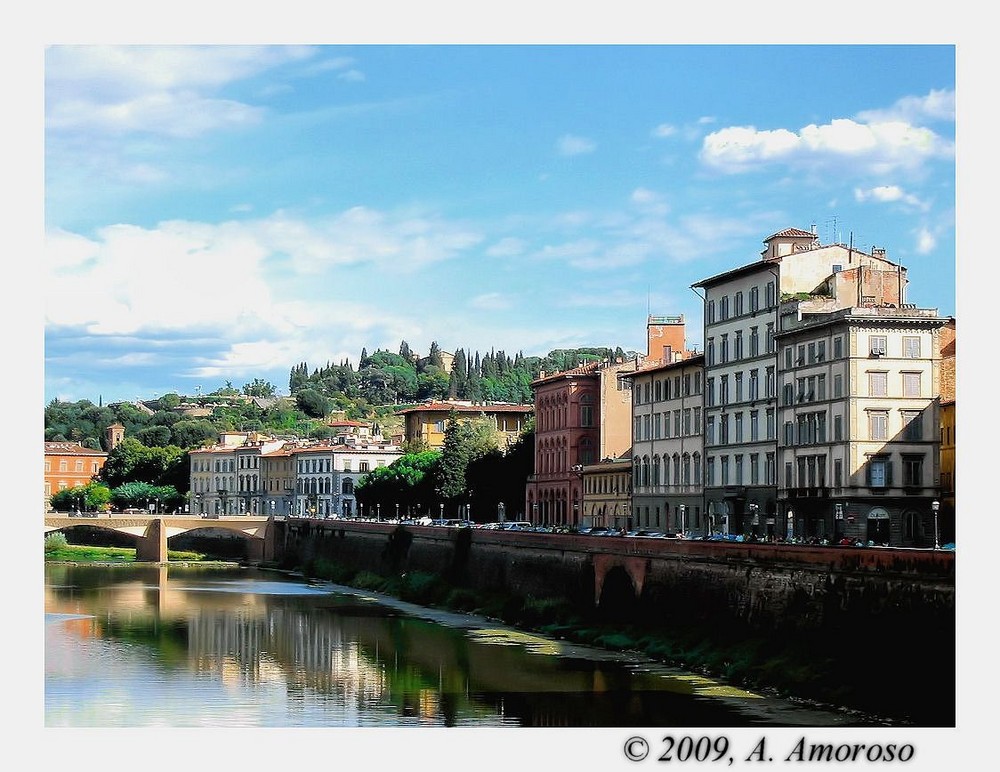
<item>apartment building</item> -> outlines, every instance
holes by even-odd
[[[490,421],[497,431],[497,448],[504,450],[516,442],[535,409],[529,405],[486,403],[476,403],[465,401],[432,401],[398,411],[404,418],[405,442],[418,444],[432,450],[443,449],[448,418],[454,412],[460,420],[486,419]]]
[[[694,355],[682,360],[678,351],[678,360],[649,363],[625,377],[631,381],[633,409],[632,444],[632,527],[704,535],[713,529],[703,505],[703,461],[704,457],[703,402],[704,355]],[[719,526],[724,532],[727,524],[720,522]]]
[[[355,494],[356,483],[367,473],[377,468],[387,466],[404,454],[400,448],[387,443],[319,443],[296,448],[290,451],[295,471],[295,486],[292,504],[292,515],[326,518],[363,516],[374,517],[378,514],[384,517],[394,516],[395,513],[360,512]]]
[[[63,490],[87,485],[98,475],[107,459],[107,452],[86,448],[79,442],[55,442],[45,441],[44,446],[44,510],[49,512],[51,495]]]
[[[901,306],[907,282],[906,269],[886,259],[884,250],[875,249],[869,254],[843,244],[821,245],[815,232],[789,228],[765,238],[761,259],[691,285],[704,293],[705,384],[704,391],[705,459],[705,507],[712,523],[725,522],[731,531],[766,536],[782,536],[786,531],[778,505],[777,414],[777,387],[780,367],[776,338],[781,326],[781,315],[796,316],[800,308],[827,313],[845,307]]]
[[[940,335],[948,321],[932,309],[874,305],[811,313],[800,307],[786,314],[782,308],[782,330],[776,335],[780,361],[778,416],[779,427],[777,501],[783,536],[839,539],[844,536],[882,545],[927,547],[935,544],[935,515],[932,504],[937,499],[940,482],[939,449]]]
[[[526,512],[533,523],[579,526],[583,496],[582,472],[584,467],[599,460],[618,458],[631,446],[631,388],[625,374],[635,369],[641,360],[611,362],[593,362],[555,374],[542,373],[531,385],[534,393],[535,435],[535,454],[534,473],[529,476],[526,488]]]

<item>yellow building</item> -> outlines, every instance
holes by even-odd
[[[534,411],[534,407],[530,405],[498,404],[479,404],[461,401],[427,402],[398,412],[405,420],[405,441],[410,444],[418,444],[432,450],[440,450],[444,444],[444,436],[450,414],[455,411],[460,420],[470,421],[477,418],[485,418],[492,421],[498,433],[498,448],[503,450],[516,441]]]

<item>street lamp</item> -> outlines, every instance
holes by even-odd
[[[198,515],[203,514],[202,503],[202,496],[200,493],[195,495],[196,509]]]
[[[444,519],[443,515],[444,513],[444,504],[442,501],[439,506],[440,510],[440,519]]]
[[[788,541],[792,541],[794,534],[794,521],[793,519],[794,515],[793,511],[790,507],[787,512],[787,518],[786,537]]]
[[[835,503],[835,510],[834,537],[835,542],[839,542],[844,525],[843,521],[844,519],[844,505],[841,503]]]
[[[686,534],[686,504],[680,504],[679,506],[681,522],[681,532],[682,536]]]
[[[505,522],[505,503],[501,501],[497,506],[497,510],[498,522]]]
[[[931,506],[934,517],[934,549],[940,549],[939,524],[938,515],[939,517],[940,502],[937,500],[933,500]]]

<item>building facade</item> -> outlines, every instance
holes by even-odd
[[[531,384],[535,398],[535,454],[534,473],[529,476],[526,488],[526,514],[535,524],[579,526],[582,511],[583,493],[582,473],[584,467],[600,460],[619,458],[631,445],[631,386],[625,375],[635,369],[639,361],[631,361],[593,362],[555,374],[543,374]]]
[[[581,474],[583,486],[582,513],[579,519],[579,527],[606,527],[616,530],[631,530],[632,500],[631,496],[632,460],[627,456],[619,459],[606,459],[594,464],[583,465]]]
[[[60,491],[76,487],[86,486],[99,474],[107,459],[107,454],[99,450],[85,448],[80,442],[55,442],[45,441],[44,446],[44,494],[43,505],[45,511],[50,511],[50,497]]]
[[[534,410],[533,406],[506,404],[478,404],[462,401],[430,402],[401,410],[398,413],[404,417],[405,439],[407,443],[438,451],[443,448],[449,416],[454,412],[460,420],[486,419],[491,422],[497,433],[497,445],[500,450],[505,450],[519,438]]]
[[[779,520],[787,537],[839,540],[844,537],[882,545],[928,547],[935,543],[933,502],[937,499],[940,484],[939,447],[940,329],[948,322],[934,310],[883,306],[840,309],[834,312],[790,314],[777,337],[780,361],[778,421],[781,428],[778,450],[779,481],[778,486]]]
[[[633,406],[632,437],[632,461],[633,527],[637,528],[703,535],[712,530],[703,502],[703,470],[704,448],[703,423],[703,391],[704,355],[695,355],[685,359],[647,365],[628,376],[632,384]]]
[[[841,244],[822,246],[815,233],[792,228],[768,236],[759,260],[694,284],[693,289],[704,291],[705,379],[705,503],[711,522],[726,522],[730,531],[770,537],[785,535],[784,512],[779,512],[778,491],[777,387],[781,365],[775,340],[784,319],[796,319],[802,310],[827,313],[850,307],[900,307],[906,294],[906,269],[886,259],[884,250],[875,249],[869,254]]]

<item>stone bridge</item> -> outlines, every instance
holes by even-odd
[[[129,534],[136,537],[136,560],[144,562],[167,562],[167,540],[172,536],[201,529],[220,529],[242,534],[248,541],[247,555],[250,562],[274,560],[276,540],[275,517],[238,516],[214,518],[205,518],[195,515],[104,515],[89,518],[75,517],[59,514],[46,514],[44,521],[44,533],[62,530],[78,526],[86,526]]]

